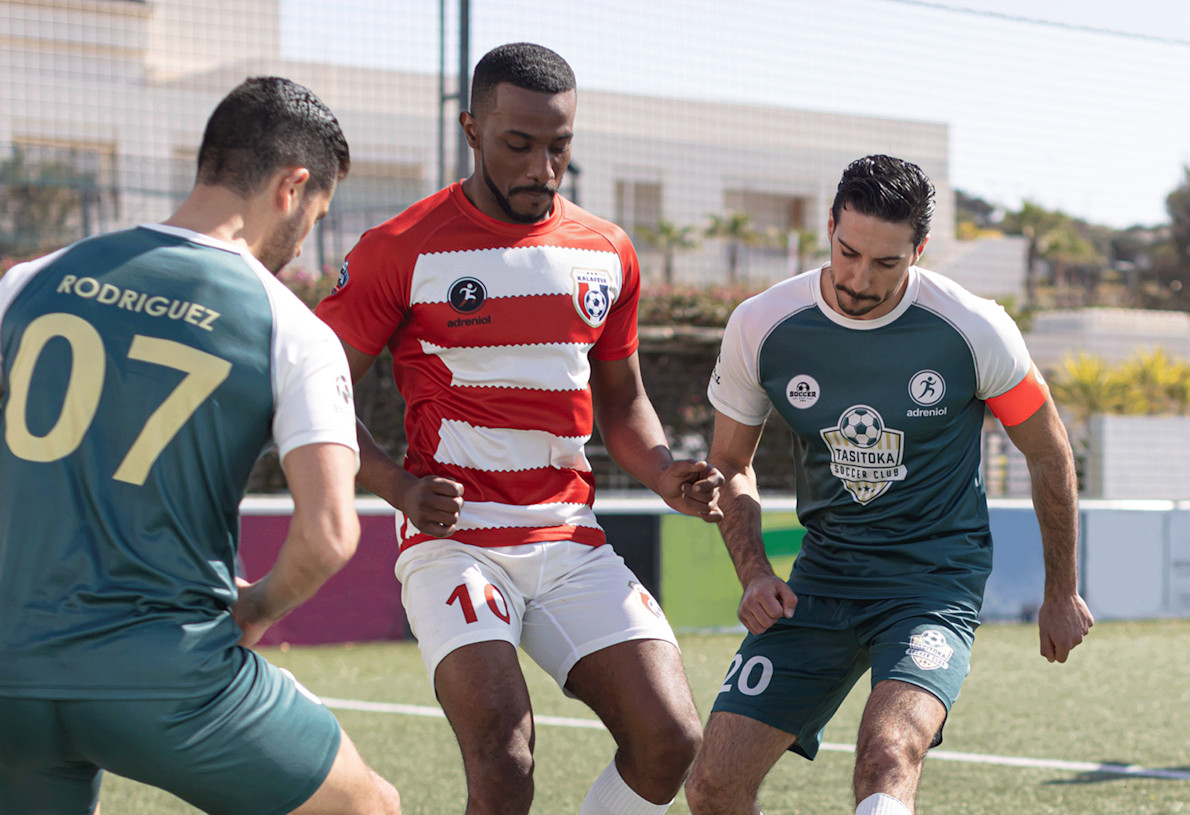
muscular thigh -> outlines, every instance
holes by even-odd
[[[660,640],[670,644],[677,659],[676,638],[660,606],[611,546],[592,547],[568,542],[550,544],[543,580],[543,590],[526,603],[521,644],[525,651],[565,689],[572,668],[581,660],[611,646],[638,640]]]
[[[532,592],[535,587],[519,585],[518,574],[507,572],[505,561],[511,562],[515,571],[531,571],[527,558],[532,556],[529,547],[510,547],[510,551],[489,550],[445,540],[425,542],[411,547],[401,554],[396,565],[396,575],[402,586],[401,599],[429,675],[432,679],[444,658],[458,649],[479,643],[506,642],[515,649],[520,643],[526,591]]]
[[[800,599],[793,618],[779,621],[760,635],[747,635],[729,666],[727,674],[714,703],[713,710],[750,718],[797,738],[789,749],[811,759],[815,757],[826,725],[857,681],[869,667],[868,656],[850,626],[852,607],[850,601],[804,595]]]
[[[102,774],[99,768],[79,754],[72,744],[58,717],[58,701],[0,696],[0,811],[14,815],[48,812],[76,815],[92,812],[98,802],[99,785]]]
[[[76,750],[92,763],[119,774],[164,789],[210,813],[286,813],[303,803],[318,789],[329,772],[339,749],[341,730],[333,714],[289,674],[246,650],[244,663],[229,685],[214,697],[198,699],[77,701],[59,703],[60,717]]]

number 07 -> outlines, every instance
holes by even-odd
[[[10,396],[5,412],[5,441],[16,456],[32,462],[51,462],[72,454],[80,445],[95,416],[102,394],[106,361],[103,342],[97,330],[84,319],[67,313],[50,313],[35,319],[24,331],[15,356],[10,377]],[[127,357],[181,371],[187,374],[150,416],[112,478],[142,486],[155,459],[197,409],[231,373],[231,362],[172,340],[135,335]],[[49,340],[57,338],[67,340],[71,350],[71,369],[62,407],[54,426],[43,436],[33,436],[27,425],[28,396],[35,366]]]

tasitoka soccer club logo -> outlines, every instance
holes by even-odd
[[[931,629],[917,634],[911,635],[909,647],[906,652],[922,670],[930,670],[945,669],[949,667],[949,660],[955,649],[949,645],[943,632]]]
[[[580,317],[590,326],[597,327],[603,324],[610,310],[614,295],[612,291],[612,274],[604,270],[573,268],[572,273],[574,281],[573,295],[575,308]]]
[[[821,430],[820,435],[831,452],[831,473],[838,477],[856,502],[866,505],[886,492],[894,482],[904,480],[907,471],[903,463],[904,432],[888,428],[880,414],[872,407],[865,405],[855,405],[844,410],[835,426]]]

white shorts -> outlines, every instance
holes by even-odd
[[[412,630],[416,638],[432,682],[440,660],[459,647],[484,641],[505,641],[520,647],[564,689],[568,673],[579,659],[608,646],[632,640],[656,639],[678,644],[661,607],[609,544],[596,547],[564,540],[507,547],[478,547],[446,539],[419,543],[406,549],[397,560],[395,573],[402,586],[401,598]]]

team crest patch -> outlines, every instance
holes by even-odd
[[[451,284],[448,294],[449,303],[455,311],[464,314],[470,314],[480,309],[486,301],[486,288],[481,281],[473,277],[465,277],[457,280]]]
[[[339,272],[336,284],[331,293],[334,294],[343,289],[349,281],[348,261],[345,260]]]
[[[955,650],[947,644],[945,635],[942,631],[930,629],[910,636],[910,645],[906,652],[920,669],[927,670],[945,669],[949,667],[949,660]]]
[[[339,376],[336,381],[336,389],[339,396],[345,405],[349,405],[353,404],[352,384],[345,376]]]
[[[893,483],[905,479],[907,471],[903,463],[903,432],[889,428],[876,410],[868,405],[855,405],[843,411],[836,426],[821,430],[819,434],[828,447],[831,455],[831,473],[838,477],[856,502],[866,505],[885,493]]]
[[[787,385],[786,390],[787,399],[794,408],[801,409],[808,409],[818,402],[821,388],[815,378],[806,374],[801,374],[792,378]]]
[[[661,608],[655,599],[647,589],[641,584],[634,581],[630,581],[629,585],[633,592],[636,593],[641,603],[651,612],[659,618],[664,619],[664,614]]]
[[[574,305],[581,318],[592,327],[598,327],[603,324],[610,310],[612,278],[610,273],[605,270],[573,268],[572,273],[575,284],[573,291]]]

